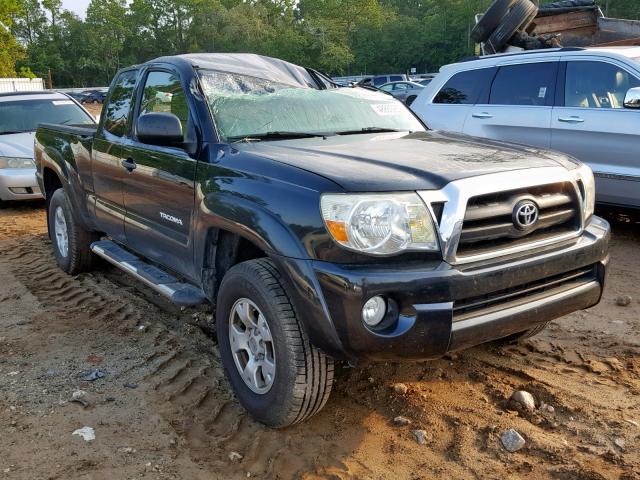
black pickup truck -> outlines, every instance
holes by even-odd
[[[87,271],[100,256],[183,307],[210,302],[216,309],[217,339],[226,371],[239,400],[255,418],[278,428],[301,421],[323,408],[332,387],[335,359],[357,361],[431,359],[490,340],[515,338],[537,333],[552,319],[600,302],[608,255],[609,225],[594,215],[594,180],[589,168],[560,154],[428,130],[403,104],[385,94],[358,87],[339,87],[316,71],[271,58],[246,54],[194,54],[162,58],[120,71],[114,78],[97,128],[42,124],[36,133],[37,176],[47,201],[49,231],[57,263],[69,274]]]

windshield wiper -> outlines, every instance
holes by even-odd
[[[402,130],[380,127],[367,127],[357,130],[352,130],[336,132],[337,135],[351,135],[371,133],[384,133],[397,132],[401,132]]]
[[[327,134],[318,133],[300,132],[278,131],[270,132],[229,137],[228,140],[231,142],[246,142],[268,140],[282,140],[287,139],[310,138],[318,137],[325,138]]]
[[[0,136],[1,135],[18,134],[27,132],[29,131],[2,131],[4,132],[0,132]]]

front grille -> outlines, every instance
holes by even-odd
[[[468,202],[457,252],[457,259],[486,254],[496,253],[500,250],[529,244],[578,231],[580,227],[580,203],[575,189],[570,182],[525,188],[473,197]],[[514,209],[524,202],[533,202],[538,208],[538,220],[532,225],[524,228],[514,220]]]
[[[597,280],[597,271],[594,265],[517,286],[470,298],[454,301],[454,321],[459,321],[487,314],[529,302],[583,285]]]

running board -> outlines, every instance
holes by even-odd
[[[177,306],[192,306],[199,305],[208,301],[201,289],[191,284],[181,282],[176,278],[160,269],[143,261],[138,257],[111,241],[107,240],[101,240],[91,244],[91,250],[96,254],[115,266],[128,273],[168,299]]]

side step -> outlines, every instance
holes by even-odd
[[[201,289],[189,283],[182,283],[178,279],[156,267],[145,262],[138,257],[109,240],[101,240],[91,244],[90,248],[96,254],[115,266],[130,274],[168,299],[177,306],[194,306],[207,302],[206,297]]]

